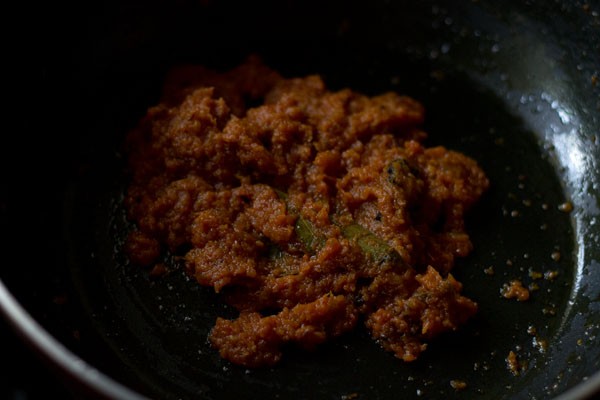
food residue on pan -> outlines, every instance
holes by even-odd
[[[520,375],[524,371],[527,369],[527,362],[520,359],[515,351],[511,350],[505,359],[507,367],[512,374],[516,376]]]
[[[451,380],[450,382],[450,386],[457,391],[461,391],[466,389],[468,385],[467,384],[465,381],[461,380]]]
[[[530,295],[529,290],[524,286],[520,280],[511,280],[510,282],[503,285],[500,292],[503,297],[509,299],[515,299],[518,301],[525,301],[529,299]]]
[[[415,361],[434,337],[457,329],[476,313],[478,304],[461,294],[462,286],[451,274],[456,258],[467,256],[473,248],[465,227],[464,215],[488,187],[488,178],[473,159],[443,147],[425,147],[424,107],[414,99],[391,92],[371,97],[348,89],[330,92],[319,75],[286,79],[254,57],[224,74],[197,65],[175,69],[167,78],[161,103],[151,108],[127,139],[131,180],[125,200],[128,216],[137,226],[128,237],[126,248],[131,262],[151,268],[156,277],[166,272],[159,259],[165,251],[183,256],[187,272],[202,285],[211,287],[240,312],[236,319],[217,318],[209,339],[224,359],[248,367],[273,365],[282,358],[282,347],[289,342],[309,350],[362,324],[382,347],[404,361]]]
[[[558,209],[561,211],[568,213],[570,213],[572,210],[573,212],[573,204],[569,201],[568,201],[558,205]]]

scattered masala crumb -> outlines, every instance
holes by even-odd
[[[518,375],[519,373],[519,365],[517,356],[515,352],[511,350],[505,360],[508,368],[510,372],[514,375]]]
[[[457,391],[461,391],[467,388],[467,384],[465,381],[461,380],[451,380],[450,382],[450,386]]]
[[[550,305],[543,308],[542,309],[542,314],[546,316],[555,316],[557,311],[556,312],[556,307],[552,305]]]
[[[511,350],[505,360],[508,370],[515,376],[517,376],[527,368],[527,363],[519,359],[519,358],[515,352]]]
[[[536,291],[540,289],[540,287],[537,282],[532,282],[527,286],[530,292]]]
[[[544,279],[546,280],[550,280],[550,281],[554,280],[558,277],[559,273],[557,270],[549,270],[544,273]]]
[[[508,283],[504,284],[500,291],[502,296],[507,299],[517,299],[517,301],[527,301],[530,295],[529,290],[523,286],[521,280],[513,280]]]
[[[567,213],[571,213],[569,212],[573,211],[573,204],[569,201],[562,203],[558,206],[558,210]]]
[[[528,272],[529,277],[535,280],[543,278],[544,274],[542,272],[536,271],[530,268]]]
[[[537,335],[533,337],[532,342],[533,347],[537,349],[540,353],[545,353],[547,350],[549,345],[547,340],[539,338]]]

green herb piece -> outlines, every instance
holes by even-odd
[[[397,263],[402,260],[398,252],[386,242],[370,231],[357,223],[354,223],[341,227],[342,233],[347,239],[354,240],[365,254],[378,264],[387,263]]]

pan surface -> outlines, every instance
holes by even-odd
[[[62,361],[40,349],[60,367],[80,363],[88,373],[79,383],[91,395],[128,398],[139,395],[161,399],[200,398],[204,399],[253,398],[319,399],[472,398],[515,399],[585,398],[598,390],[600,383],[600,277],[600,137],[600,3],[528,1],[388,2],[356,3],[271,2],[260,5],[223,1],[139,2],[110,2],[96,10],[75,10],[81,19],[70,21],[41,42],[43,73],[35,75],[38,67],[28,66],[38,80],[28,81],[22,101],[34,99],[45,106],[27,108],[24,131],[31,133],[17,138],[28,168],[6,163],[2,207],[4,267],[0,277],[21,306],[74,357]],[[118,150],[124,135],[157,99],[166,69],[178,63],[198,63],[222,70],[233,66],[253,52],[287,77],[321,74],[331,89],[350,88],[370,94],[391,90],[414,97],[425,105],[427,145],[442,145],[465,153],[478,161],[491,181],[491,189],[471,213],[467,225],[476,250],[453,270],[468,296],[478,302],[481,311],[465,329],[434,341],[418,361],[407,365],[382,350],[361,328],[309,353],[290,348],[280,366],[250,371],[222,361],[206,340],[216,316],[234,316],[212,291],[190,280],[173,260],[171,273],[157,281],[149,278],[148,271],[131,266],[120,249],[129,226],[120,203],[125,185],[123,154]],[[536,287],[527,303],[505,299],[499,294],[504,284],[515,279]],[[22,330],[10,297],[0,302],[9,319],[38,351],[39,341]],[[518,374],[510,372],[506,359],[511,351],[519,358]],[[69,379],[78,379],[77,367],[66,370]],[[451,383],[459,380],[467,385],[463,390],[454,389]]]

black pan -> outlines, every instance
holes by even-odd
[[[78,398],[238,399],[394,399],[399,398],[584,399],[600,393],[600,160],[600,3],[596,1],[388,1],[352,2],[274,1],[266,3],[207,0],[165,2],[129,0],[71,6],[51,4],[21,10],[23,37],[19,36],[10,60],[19,89],[9,100],[12,106],[3,149],[1,214],[3,267],[0,271],[0,310],[17,333]],[[148,278],[148,271],[130,266],[120,247],[129,227],[120,202],[125,183],[120,145],[125,134],[158,98],[165,71],[177,63],[200,63],[216,69],[231,68],[253,52],[288,77],[320,73],[331,89],[347,87],[370,94],[391,90],[412,96],[426,105],[427,145],[441,144],[477,159],[491,180],[491,189],[469,216],[468,225],[476,250],[454,269],[467,295],[477,301],[481,311],[465,329],[434,341],[419,361],[407,365],[384,351],[360,329],[309,352],[289,349],[283,362],[273,368],[249,370],[222,361],[206,340],[216,317],[233,315],[210,290],[199,286],[178,269],[158,281]],[[514,279],[538,286],[526,303],[501,297],[502,285]],[[522,366],[516,376],[507,367],[506,358],[512,350]],[[466,382],[464,390],[453,389],[451,381]]]

